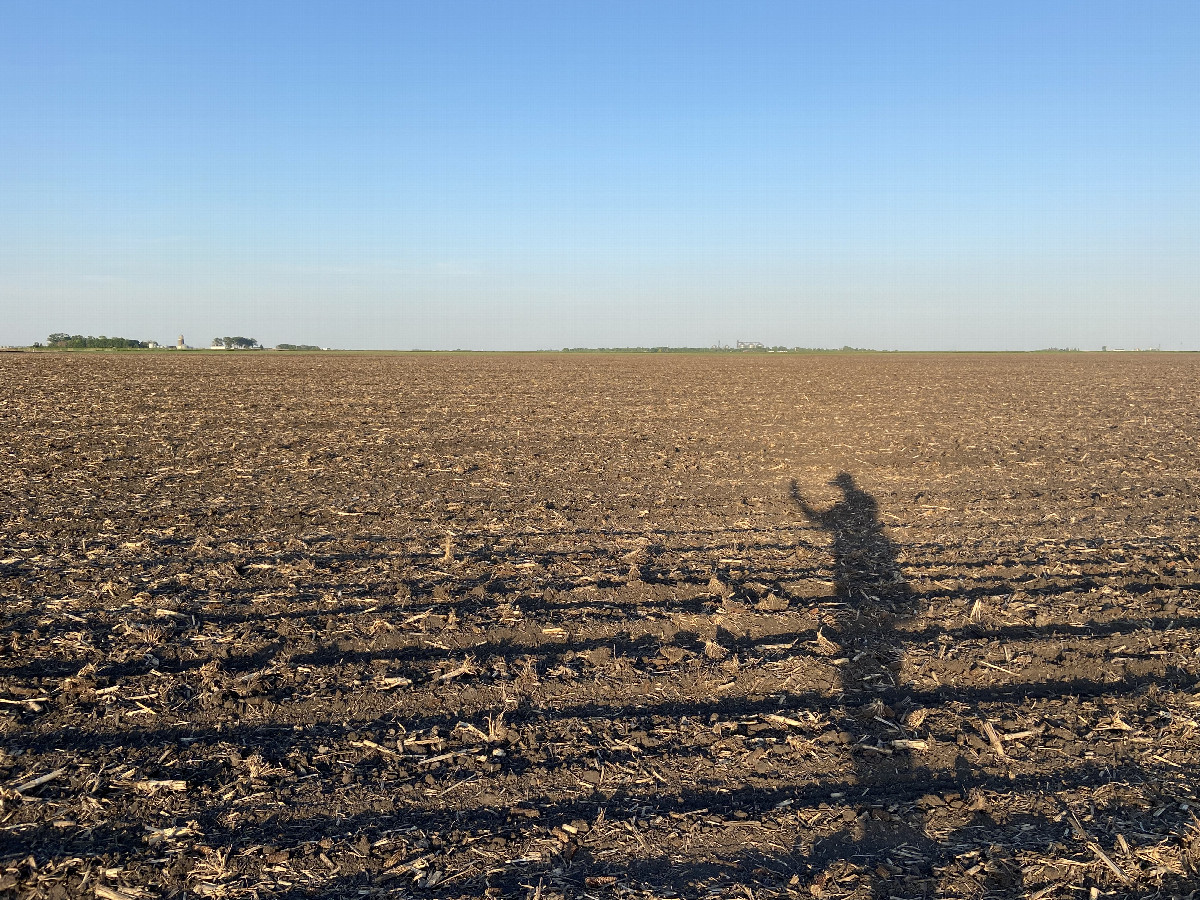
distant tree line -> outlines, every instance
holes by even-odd
[[[304,345],[285,343],[281,343],[276,346],[275,350],[296,351],[314,351],[321,350],[321,347],[313,345]]]
[[[143,349],[148,348],[148,342],[119,337],[70,335],[65,333],[53,333],[48,336],[48,347],[71,349]]]
[[[255,339],[238,336],[231,337],[227,336],[213,339],[212,346],[222,345],[226,350],[235,349],[251,349],[260,348],[259,342]]]
[[[735,354],[758,353],[871,353],[888,352],[848,346],[833,348],[785,347],[781,345],[764,346],[738,348],[726,346],[702,347],[618,347],[604,348],[564,347],[562,352],[567,353],[723,353]]]

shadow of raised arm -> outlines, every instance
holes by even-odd
[[[792,498],[799,508],[808,519],[820,525],[824,526],[824,515],[809,504],[799,490],[797,481],[793,479],[790,484],[790,493]]]

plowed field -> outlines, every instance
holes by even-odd
[[[24,898],[583,897],[1169,897],[1199,888],[1200,654],[1200,357],[1180,354],[938,355],[375,355],[0,353],[0,895]]]

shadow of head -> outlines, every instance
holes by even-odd
[[[875,526],[876,501],[871,495],[858,486],[853,475],[843,471],[826,483],[842,491],[842,498],[827,509],[821,510],[812,506],[800,491],[796,480],[791,481],[790,492],[793,500],[808,519],[825,529],[835,533],[868,530],[865,526]]]

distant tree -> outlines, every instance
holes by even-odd
[[[259,345],[256,339],[239,336],[228,336],[220,338],[214,339],[214,344],[221,343],[225,349],[250,349],[257,348]]]
[[[139,349],[148,347],[147,342],[119,337],[70,335],[63,333],[50,334],[48,341],[49,346],[70,349]]]
[[[275,349],[289,351],[314,351],[321,350],[320,346],[312,345],[303,345],[286,343],[282,343],[277,345]]]

